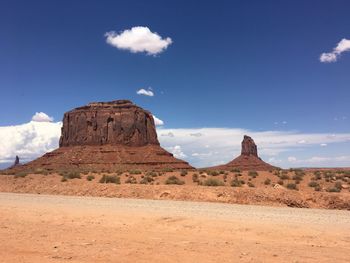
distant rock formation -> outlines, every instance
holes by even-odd
[[[7,169],[10,169],[21,165],[20,162],[20,160],[18,156],[16,154],[15,160],[13,164],[14,165],[12,165]]]
[[[236,158],[228,163],[227,164],[208,168],[211,169],[216,169],[229,170],[237,168],[237,169],[244,170],[255,170],[262,171],[275,169],[278,167],[275,167],[265,162],[260,158],[259,158],[257,150],[257,146],[252,138],[246,135],[245,134],[242,142],[241,145],[241,155]]]
[[[86,106],[77,108],[64,114],[62,131],[59,145],[61,147],[90,145],[116,145],[120,144],[124,145],[131,146],[159,145],[154,122],[153,117],[150,112],[146,111],[135,105],[130,100],[116,100],[118,101],[90,103]]]
[[[128,100],[118,100],[109,102],[101,102],[89,103],[88,105],[74,109],[64,114],[62,130],[58,149],[48,153],[33,161],[21,166],[21,169],[33,170],[39,168],[54,171],[75,169],[89,171],[112,171],[134,169],[139,169],[148,170],[168,168],[177,169],[189,169],[193,168],[186,162],[175,158],[172,154],[161,148],[158,140],[153,117],[151,113],[134,104]]]

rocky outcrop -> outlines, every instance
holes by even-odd
[[[16,154],[15,160],[13,164],[14,165],[12,165],[7,169],[10,169],[21,165],[20,162],[19,158]]]
[[[39,168],[51,171],[73,170],[90,171],[109,171],[111,172],[120,170],[137,169],[148,170],[169,168],[176,169],[189,169],[193,168],[186,162],[175,158],[172,154],[161,148],[158,140],[153,117],[151,113],[135,105],[131,101],[125,100],[118,100],[116,101],[91,103],[85,106],[74,109],[64,114],[62,130],[58,149],[48,153],[33,161],[21,166],[20,170],[34,170]]]
[[[64,114],[62,131],[59,145],[61,147],[91,145],[113,145],[142,146],[150,144],[159,145],[155,128],[153,117],[151,113],[135,105],[131,101],[125,100],[118,100],[116,101],[91,103],[85,106],[77,108]]]
[[[242,170],[253,170],[262,171],[275,169],[275,167],[263,161],[258,155],[257,146],[252,138],[246,135],[245,134],[243,140],[241,144],[241,155],[236,158],[228,163],[227,164],[208,168],[211,169],[230,170],[236,168]]]
[[[241,150],[241,155],[243,155],[250,156],[250,155],[258,157],[257,151],[257,147],[253,139],[250,137],[246,135],[244,135],[244,138],[241,144],[242,145]]]

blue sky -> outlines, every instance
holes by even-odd
[[[2,1],[0,5],[0,82],[1,96],[0,127],[28,123],[36,112],[44,112],[59,122],[65,111],[92,101],[104,101],[126,98],[151,111],[164,122],[163,130],[203,128],[239,128],[249,132],[277,131],[304,134],[350,134],[349,114],[350,82],[350,52],[344,51],[335,62],[324,63],[320,61],[320,55],[333,50],[342,39],[350,39],[350,1],[204,1],[135,1],[98,1]],[[107,43],[105,34],[114,30],[117,34],[137,26],[147,27],[164,39],[168,37],[173,41],[163,51],[155,55],[148,55],[143,52],[135,53],[117,48]],[[266,158],[281,158],[283,165],[288,165],[288,157],[294,157],[308,159],[319,156],[330,158],[350,155],[350,141],[346,138],[333,144],[328,142],[326,147],[318,148],[321,142],[296,151],[291,149]],[[137,95],[136,90],[152,87],[154,97]],[[166,147],[182,146],[179,141],[167,142]],[[194,149],[188,149],[186,155],[189,160],[196,163],[191,157]],[[199,165],[211,164],[208,160]]]

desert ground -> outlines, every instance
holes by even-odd
[[[139,171],[94,173],[80,172],[65,172],[49,174],[39,170],[28,174],[22,172],[12,175],[0,175],[0,192],[47,194],[106,197],[155,199],[216,202],[225,203],[246,204],[308,208],[318,208],[350,210],[350,174],[348,170],[300,171],[289,170],[277,171],[241,171],[198,171],[145,172]]]
[[[0,254],[1,262],[133,262],[350,262],[350,212],[346,211],[272,207],[193,202],[90,197],[81,197],[4,193],[0,193]]]

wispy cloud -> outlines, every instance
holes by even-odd
[[[154,95],[154,93],[152,89],[150,88],[146,89],[148,90],[142,88],[142,89],[137,90],[136,94],[137,93],[139,95],[141,95],[153,97]]]
[[[327,63],[336,62],[340,56],[343,52],[350,51],[350,40],[344,38],[344,39],[341,40],[333,50],[332,52],[326,53],[322,53],[320,56],[320,61],[324,63]]]
[[[172,39],[168,37],[163,39],[157,32],[152,32],[148,27],[140,26],[136,26],[118,33],[114,31],[107,32],[105,35],[107,43],[119,49],[128,50],[133,53],[145,52],[149,55],[155,55],[160,53],[167,49],[168,46],[172,43]]]

